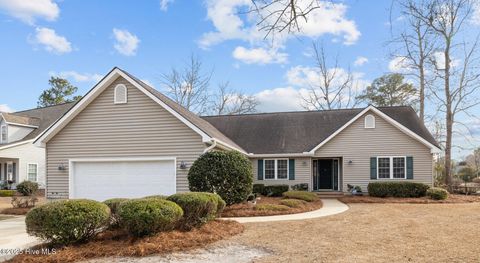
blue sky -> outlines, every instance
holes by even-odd
[[[0,31],[2,38],[0,51],[2,84],[1,109],[20,110],[34,107],[41,92],[48,87],[47,81],[51,75],[63,75],[79,88],[79,94],[83,94],[91,88],[99,78],[115,66],[122,68],[162,90],[159,80],[160,74],[168,72],[171,67],[181,67],[192,53],[198,55],[202,60],[206,70],[213,70],[212,89],[220,82],[229,81],[232,88],[258,97],[261,111],[278,111],[301,110],[297,94],[306,84],[314,62],[310,54],[312,41],[322,41],[328,54],[332,59],[338,52],[341,68],[354,72],[359,82],[363,85],[393,69],[389,65],[391,60],[389,48],[386,44],[390,38],[389,13],[390,1],[347,0],[330,7],[311,21],[307,32],[297,37],[279,37],[274,41],[262,41],[263,33],[256,30],[248,16],[237,14],[251,0],[202,0],[190,1],[182,0],[120,1],[66,0],[32,0],[18,1],[0,0]],[[393,26],[400,26],[402,21],[398,19]]]

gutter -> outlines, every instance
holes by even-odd
[[[212,143],[211,146],[207,147],[203,152],[204,153],[206,153],[213,149],[217,146],[217,142],[216,140],[212,140],[211,143]]]
[[[260,158],[271,157],[310,157],[314,156],[314,154],[309,152],[304,152],[302,153],[286,153],[274,154],[276,153],[268,154],[259,154],[249,153],[248,156],[252,158],[256,158],[256,157]]]

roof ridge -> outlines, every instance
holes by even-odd
[[[67,105],[65,104],[77,103],[75,102],[64,102],[59,104],[46,106],[34,108],[22,110],[20,111],[11,112],[10,114],[13,114],[20,113],[28,111],[39,110],[49,108],[60,106]]]

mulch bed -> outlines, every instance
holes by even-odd
[[[220,220],[210,222],[199,228],[186,232],[177,230],[160,233],[154,236],[137,239],[128,236],[122,231],[109,231],[102,233],[94,240],[88,243],[75,246],[69,246],[56,250],[56,254],[44,255],[29,255],[21,254],[6,262],[72,262],[105,257],[141,257],[154,254],[159,254],[184,251],[202,247],[219,240],[231,237],[243,232],[244,228],[242,224],[232,221]],[[40,245],[32,249],[39,249],[47,247]]]
[[[433,200],[427,197],[413,198],[398,198],[390,197],[382,198],[378,197],[362,196],[345,196],[338,198],[341,202],[346,203],[401,203],[424,204],[447,203],[469,203],[480,202],[480,195],[468,195],[450,194],[446,200]]]
[[[0,210],[0,214],[13,215],[26,215],[33,207],[29,208],[6,208],[2,210]]]
[[[322,208],[322,202],[319,200],[311,202],[306,202],[303,206],[295,208],[290,208],[287,210],[282,211],[268,210],[255,210],[252,206],[247,203],[237,204],[231,206],[227,206],[222,213],[222,217],[241,217],[264,216],[279,215],[292,214],[306,212],[316,210]],[[265,197],[261,196],[259,201],[258,199],[256,204],[274,204],[278,205],[283,198],[284,197]]]

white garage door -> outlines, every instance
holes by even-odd
[[[170,195],[176,192],[175,160],[136,160],[134,161],[72,161],[71,173],[70,198],[81,198],[92,199],[102,201],[111,198],[116,198],[120,197],[127,198],[134,198],[152,195]]]

